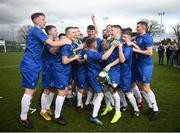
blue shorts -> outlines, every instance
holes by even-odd
[[[150,83],[151,81],[152,74],[153,70],[153,64],[148,65],[146,64],[141,65],[143,64],[137,66],[137,68],[138,71],[137,72],[138,82],[145,83]]]
[[[108,74],[110,78],[112,84],[113,83],[117,83],[115,84],[120,85],[121,82],[120,77],[121,73],[120,75],[120,67],[113,67],[109,70]]]
[[[71,66],[72,72],[72,78],[73,80],[77,80],[77,74],[78,66],[77,61],[73,61],[72,64],[72,68]]]
[[[131,72],[132,76],[131,79],[131,83],[133,83],[137,82],[137,68],[136,64],[132,64],[131,68]]]
[[[72,79],[71,74],[67,74],[69,75],[66,74],[65,76],[65,74],[57,72],[54,72],[53,77],[54,75],[53,81],[54,79],[53,83],[54,87],[58,89],[63,90],[69,87],[71,84]]]
[[[103,92],[102,87],[96,80],[96,77],[90,76],[88,76],[88,80],[90,85],[96,94],[97,93],[102,93]]]
[[[52,65],[46,65],[46,67],[43,67],[42,72],[42,88],[45,89],[49,89],[54,87],[53,76],[54,78],[53,73],[53,69]]]
[[[122,89],[122,91],[125,93],[131,92],[131,73],[128,73],[121,76],[121,82],[122,84],[121,83]]]
[[[38,83],[39,75],[40,72],[38,72],[30,70],[20,70],[21,72],[22,78],[21,83],[22,87],[30,89],[36,89],[37,83]]]
[[[87,77],[86,73],[77,73],[77,85],[79,89],[87,89],[88,88]]]

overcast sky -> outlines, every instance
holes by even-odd
[[[43,12],[46,14],[47,24],[55,24],[58,28],[59,32],[63,32],[64,28],[67,26],[76,26],[80,27],[81,31],[85,34],[86,29],[87,25],[92,24],[90,16],[93,13],[96,17],[99,28],[101,31],[105,26],[105,24],[119,24],[123,27],[131,26],[134,29],[137,21],[143,18],[153,19],[159,21],[160,21],[160,17],[158,16],[158,12],[165,12],[165,15],[163,17],[163,22],[166,28],[166,32],[172,32],[171,28],[170,26],[175,24],[180,21],[180,0],[1,0],[0,7],[0,38],[8,38],[8,37],[12,38],[12,28],[15,32],[20,26],[25,25],[32,24],[30,17],[32,13],[37,12]],[[109,19],[104,22],[103,17],[108,17]]]

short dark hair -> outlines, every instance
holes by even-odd
[[[74,27],[74,29],[79,29],[79,27]]]
[[[91,38],[87,38],[86,41],[85,41],[88,48],[91,48],[92,44],[97,40],[93,37],[89,37]]]
[[[74,29],[74,27],[66,27],[65,32],[66,35],[67,33],[70,29]]]
[[[143,25],[147,27],[148,26],[147,22],[143,21],[140,21],[136,23],[139,24]]]
[[[122,33],[130,36],[134,35],[132,33],[132,31],[127,30]]]
[[[41,12],[35,12],[37,13],[33,13],[31,16],[31,19],[32,21],[36,18],[40,16],[44,16],[45,18],[45,14]]]
[[[53,25],[48,25],[45,27],[45,31],[48,35],[49,33],[49,31],[53,28],[57,28]]]
[[[107,25],[106,26],[106,27],[110,26],[111,28],[112,26],[113,25],[109,24]]]
[[[65,33],[60,33],[58,36],[59,40],[62,36],[66,36],[66,34]]]
[[[106,29],[101,30],[104,31],[106,31]]]
[[[119,25],[113,25],[112,28],[115,27],[113,28],[117,28],[121,30],[122,30],[121,26]]]
[[[95,30],[95,26],[93,25],[88,25],[87,30]]]

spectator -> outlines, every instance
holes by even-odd
[[[163,65],[164,63],[164,53],[165,49],[163,45],[161,43],[160,46],[158,48],[159,61],[159,65]]]
[[[169,42],[166,48],[166,53],[167,65],[169,64],[170,56],[170,44]]]

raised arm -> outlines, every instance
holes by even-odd
[[[93,24],[95,28],[96,34],[98,37],[98,29],[97,24],[95,18],[94,14],[93,16],[92,14],[91,17]]]

